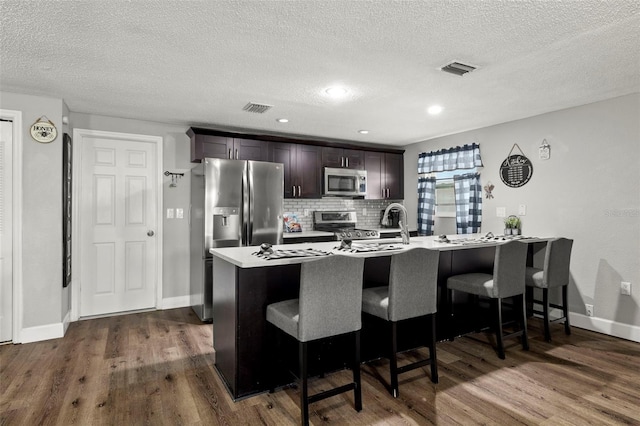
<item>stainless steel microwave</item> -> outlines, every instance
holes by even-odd
[[[364,170],[360,170],[340,168],[332,168],[326,167],[324,170],[324,178],[323,195],[328,196],[349,196],[356,197],[365,196],[367,191],[367,172]]]

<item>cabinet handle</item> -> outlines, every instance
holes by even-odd
[[[232,159],[232,150],[233,149],[229,148],[228,155],[228,159]]]
[[[298,186],[298,197],[301,197],[301,186]]]
[[[391,189],[387,188],[387,198],[390,198],[390,190]]]
[[[345,159],[346,163],[346,167],[349,168],[349,161],[348,157],[346,158]]]
[[[293,197],[296,197],[296,187],[294,186],[292,186],[293,190]]]
[[[344,167],[344,157],[341,157],[341,167]]]
[[[382,194],[382,198],[385,198],[385,189],[384,188],[381,190]]]
[[[236,160],[239,159],[238,153],[238,149],[235,149],[235,158]]]

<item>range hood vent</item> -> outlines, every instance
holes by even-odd
[[[463,76],[463,75],[475,70],[477,67],[460,63],[461,62],[452,62],[440,68],[442,71],[454,74],[459,76]]]
[[[272,108],[272,105],[260,104],[249,102],[243,108],[243,110],[248,112],[261,114],[264,113],[271,108]]]

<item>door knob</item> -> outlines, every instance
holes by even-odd
[[[154,236],[154,232],[153,230],[149,230],[147,233],[147,235],[151,237],[152,236]]]

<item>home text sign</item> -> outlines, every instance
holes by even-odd
[[[513,149],[517,147],[519,151],[520,149],[515,143],[507,158],[502,163],[500,167],[500,176],[502,180],[507,186],[516,188],[525,185],[531,178],[533,171],[533,167],[531,161],[520,151],[520,154],[513,154]]]

